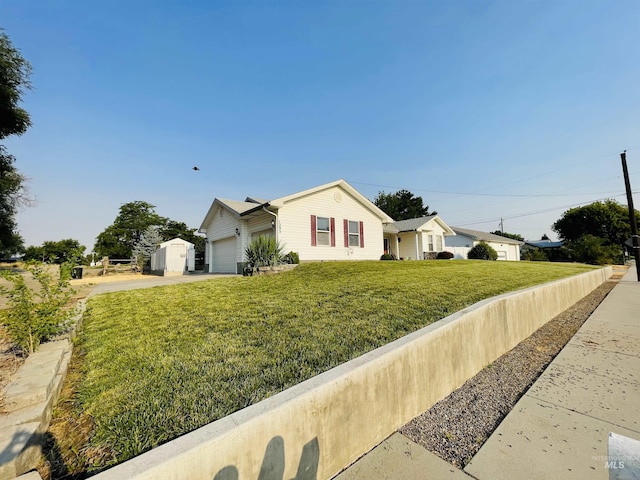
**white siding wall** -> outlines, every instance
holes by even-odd
[[[411,260],[421,259],[421,257],[416,258],[416,232],[407,232],[399,234],[400,241],[399,248],[400,258],[407,259],[413,259]]]
[[[207,247],[205,251],[205,264],[211,264],[211,242],[217,240],[234,236],[236,236],[235,229],[238,228],[242,230],[242,222],[231,212],[219,206],[212,219],[206,227],[206,232]],[[237,253],[236,261],[240,261]],[[240,245],[237,250],[241,251]]]
[[[294,251],[299,253],[301,260],[306,261],[329,260],[354,260],[377,259],[384,253],[383,246],[383,233],[381,220],[367,208],[338,186],[301,198],[296,199],[282,206],[278,212],[278,235],[285,252]],[[311,246],[311,216],[335,218],[335,247],[327,246]],[[364,222],[364,248],[356,247],[344,248],[344,230],[343,223],[344,219]]]
[[[468,251],[480,241],[475,241],[467,236],[458,234],[459,235],[446,237],[446,250],[450,251],[458,258],[467,258]],[[519,261],[520,259],[519,245],[510,244],[508,243],[486,242],[497,252],[499,256],[498,260]]]
[[[474,240],[466,235],[456,234],[458,235],[445,237],[445,245],[448,247],[468,247],[470,248],[474,246]]]

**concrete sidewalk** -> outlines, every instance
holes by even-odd
[[[506,479],[581,479],[640,478],[640,444],[634,440],[640,441],[640,284],[632,267],[534,384],[519,401],[462,472],[397,432],[338,476],[335,480],[388,479],[474,479],[483,480]],[[624,444],[634,449],[611,462],[608,456],[609,432],[620,435]]]

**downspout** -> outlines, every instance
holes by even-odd
[[[416,255],[415,259],[417,260],[421,260],[419,253],[419,233],[417,230],[415,236]]]
[[[274,226],[276,242],[280,241],[279,240],[278,229],[278,215],[266,209],[266,207],[262,207],[263,210],[268,213],[274,216],[275,218],[274,222],[275,220]]]

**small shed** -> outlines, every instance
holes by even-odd
[[[158,250],[151,255],[151,273],[158,275],[180,275],[195,271],[195,245],[180,238],[175,238],[160,244]]]

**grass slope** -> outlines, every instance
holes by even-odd
[[[103,295],[90,299],[80,346],[86,355],[78,394],[79,406],[96,424],[88,448],[109,453],[110,463],[124,460],[249,405],[446,316],[484,298],[587,271],[591,266],[522,262],[432,261],[428,262],[364,262],[304,264],[292,272],[268,277],[233,278]]]

